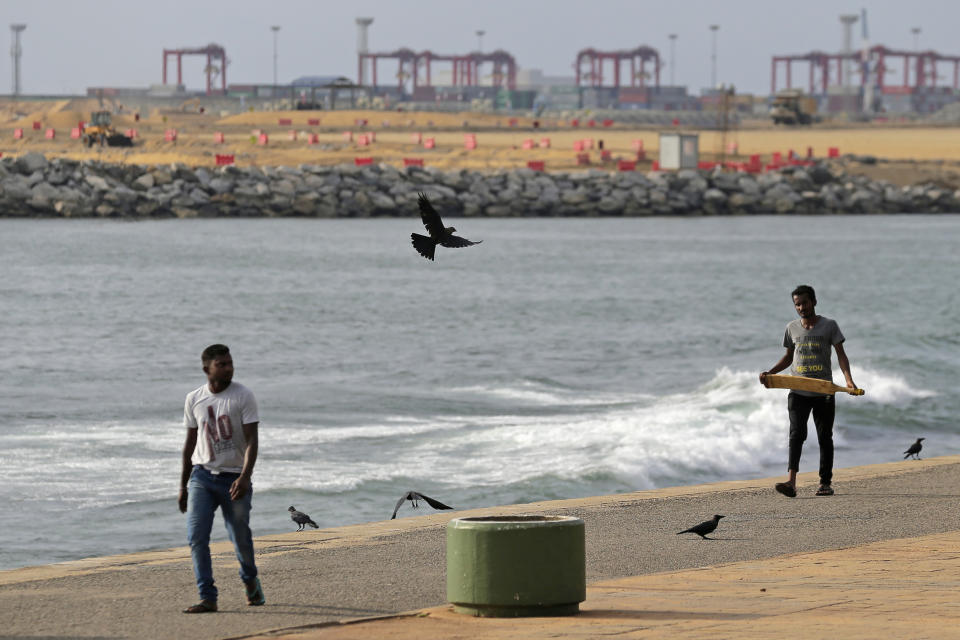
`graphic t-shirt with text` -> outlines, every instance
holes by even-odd
[[[794,349],[793,361],[790,370],[792,375],[828,380],[832,380],[831,358],[833,346],[844,342],[845,338],[834,320],[821,316],[816,324],[809,330],[804,328],[799,318],[789,323],[786,328],[783,340],[783,347]],[[813,392],[794,391],[800,395],[815,396],[824,395]]]
[[[184,425],[189,429],[199,429],[196,446],[192,456],[193,465],[202,465],[212,471],[219,472],[241,473],[246,446],[242,425],[259,422],[257,403],[253,394],[249,389],[237,382],[232,382],[225,390],[216,394],[212,393],[207,384],[189,393],[186,398],[184,412]]]

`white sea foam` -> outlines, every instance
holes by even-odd
[[[569,389],[560,389],[528,380],[524,380],[512,386],[498,385],[475,385],[449,388],[446,392],[484,398],[491,398],[541,406],[580,406],[611,405],[637,401],[651,397],[642,395],[591,391],[587,392]]]

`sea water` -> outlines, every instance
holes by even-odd
[[[325,527],[387,519],[402,492],[414,489],[461,509],[784,474],[786,463],[786,391],[761,388],[757,377],[781,357],[784,326],[795,317],[789,291],[802,282],[816,287],[819,313],[839,321],[855,379],[867,395],[837,397],[836,466],[897,461],[916,437],[926,437],[922,456],[960,453],[957,392],[960,216],[902,215],[612,219],[456,219],[461,235],[484,243],[465,249],[438,249],[436,263],[423,260],[410,245],[409,233],[422,230],[418,219],[326,220],[274,219],[171,220],[150,222],[5,220],[0,230],[0,569],[184,545],[186,524],[177,507],[184,394],[204,383],[199,353],[212,342],[231,346],[238,380],[254,390],[260,405],[260,454],[254,478],[254,535],[292,531],[287,506],[294,505]],[[818,453],[814,435],[805,448],[800,471],[816,470]],[[227,537],[218,517],[214,538]],[[422,513],[404,505],[398,517]]]

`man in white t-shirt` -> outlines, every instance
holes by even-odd
[[[203,613],[217,611],[217,589],[214,584],[209,542],[215,511],[220,508],[230,538],[233,543],[240,566],[240,576],[245,585],[248,605],[263,605],[265,600],[255,563],[252,534],[249,526],[252,492],[251,479],[258,452],[258,408],[253,392],[233,380],[233,361],[228,347],[217,343],[206,348],[202,355],[203,370],[207,376],[207,383],[187,395],[184,410],[184,424],[187,430],[182,456],[182,468],[178,504],[180,511],[187,514],[188,541],[190,546],[200,602],[185,609],[183,613]]]

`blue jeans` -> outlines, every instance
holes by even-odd
[[[232,500],[229,494],[230,486],[240,475],[230,473],[214,474],[200,466],[194,466],[188,483],[187,520],[188,541],[190,545],[195,576],[200,598],[204,600],[216,601],[218,593],[214,583],[209,543],[215,511],[220,507],[229,536],[234,546],[240,566],[239,575],[245,583],[255,580],[258,572],[255,563],[252,534],[249,525],[249,516],[251,507],[252,489],[240,500]]]

